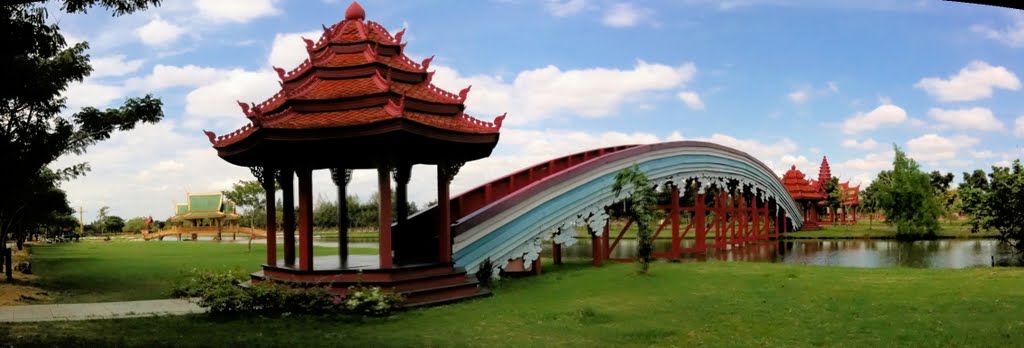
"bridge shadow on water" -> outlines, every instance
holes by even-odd
[[[705,254],[684,254],[680,262],[723,261],[769,262],[778,263],[877,268],[882,267],[947,268],[987,267],[992,265],[993,261],[1005,257],[1011,248],[995,239],[945,239],[925,241],[868,240],[794,240],[768,241],[727,248],[723,250],[712,249]],[[563,259],[591,259],[590,239],[578,239],[576,244],[562,248]],[[623,239],[613,253],[612,258],[630,258],[636,255],[637,241]],[[654,252],[668,252],[671,248],[671,240],[660,239],[655,241]],[[552,257],[551,245],[545,245],[542,255],[546,260]],[[693,246],[693,240],[683,240],[683,247]]]

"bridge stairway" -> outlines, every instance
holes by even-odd
[[[270,281],[296,286],[323,286],[336,295],[346,295],[350,287],[361,284],[367,286],[375,286],[402,294],[405,300],[401,306],[408,308],[437,305],[490,295],[490,291],[479,286],[478,281],[460,267],[453,267],[451,263],[435,263],[400,267],[392,269],[366,269],[361,273],[357,270],[325,270],[312,274],[306,273],[289,276],[287,271],[280,273],[281,269],[260,271],[251,274],[251,282],[256,283]]]

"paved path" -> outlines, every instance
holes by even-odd
[[[159,300],[95,303],[31,305],[7,306],[0,306],[0,323],[9,322],[27,322],[73,320],[113,319],[166,315],[180,315],[206,312],[204,309],[195,304],[183,299],[165,299]]]

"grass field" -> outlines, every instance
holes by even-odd
[[[493,297],[458,304],[401,313],[389,318],[361,319],[334,317],[213,318],[197,316],[79,322],[60,322],[0,325],[0,341],[17,346],[273,346],[436,347],[668,347],[700,346],[723,347],[788,347],[823,346],[878,347],[903,346],[967,346],[1000,347],[1018,346],[1024,338],[1024,319],[1019,310],[1024,307],[1024,269],[980,268],[963,270],[894,268],[868,269],[771,264],[710,262],[706,263],[655,263],[649,276],[636,275],[636,264],[611,264],[596,269],[581,265],[545,266],[543,276],[501,281]]]
[[[43,244],[30,246],[35,277],[31,284],[47,291],[54,302],[67,303],[139,300],[168,298],[176,284],[189,276],[188,272],[193,269],[208,270],[222,270],[237,269],[248,272],[257,271],[265,259],[265,244],[253,244],[251,253],[246,244],[202,242],[117,241],[113,242],[84,241],[79,243]],[[337,253],[337,249],[316,247],[313,255],[331,255]],[[375,254],[377,249],[351,248],[350,253]],[[284,254],[279,247],[278,255]]]
[[[853,225],[823,226],[822,230],[790,232],[786,238],[803,239],[892,239],[896,238],[896,228],[879,221],[872,222],[863,220]],[[980,231],[976,233],[971,232],[970,226],[960,221],[940,221],[941,230],[937,234],[937,238],[990,238],[997,237],[998,233],[994,231]]]

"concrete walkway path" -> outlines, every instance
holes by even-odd
[[[165,299],[157,300],[96,303],[62,304],[0,306],[0,323],[11,322],[28,322],[74,320],[114,319],[168,315],[180,315],[205,312],[205,309],[184,299]]]

